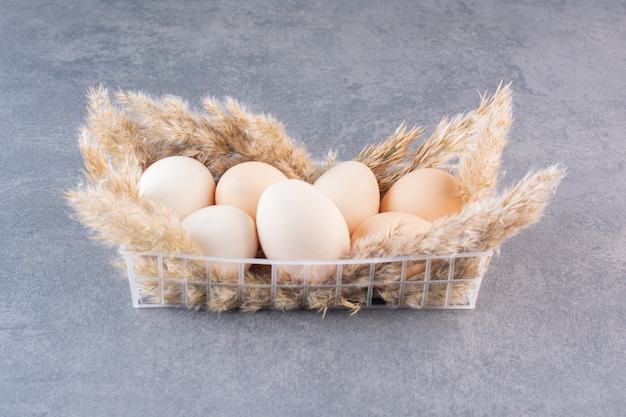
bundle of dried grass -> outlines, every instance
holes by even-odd
[[[289,177],[312,182],[323,172],[303,147],[288,137],[282,125],[269,116],[251,113],[230,97],[221,103],[211,98],[204,99],[204,112],[191,111],[181,98],[170,96],[154,99],[140,93],[118,93],[114,102],[105,88],[99,87],[89,91],[87,124],[80,132],[79,145],[85,164],[85,182],[65,194],[78,219],[95,233],[93,237],[129,250],[133,255],[124,259],[120,265],[133,259],[130,273],[146,277],[160,277],[140,284],[144,299],[161,298],[165,304],[184,304],[195,308],[205,306],[211,311],[307,308],[323,310],[340,304],[356,311],[371,300],[373,292],[390,306],[422,307],[426,305],[451,305],[467,303],[468,292],[473,284],[465,278],[482,276],[485,266],[484,257],[447,255],[483,253],[497,249],[504,241],[540,219],[565,170],[557,165],[530,173],[515,185],[497,194],[498,174],[512,119],[510,85],[501,84],[492,96],[482,95],[479,108],[471,112],[442,120],[431,135],[412,152],[411,147],[423,133],[422,128],[402,125],[383,142],[364,148],[356,158],[371,168],[378,180],[382,196],[397,179],[414,169],[454,165],[465,205],[459,214],[434,221],[431,228],[415,236],[403,237],[392,234],[367,237],[354,243],[349,258],[353,260],[414,257],[409,260],[372,263],[344,262],[331,280],[316,286],[303,285],[266,264],[253,265],[246,273],[226,272],[200,257],[199,251],[189,240],[177,218],[163,205],[146,202],[139,204],[138,181],[143,170],[159,159],[174,155],[191,156],[206,165],[217,179],[230,167],[241,162],[255,160],[272,164]],[[436,283],[447,278],[456,280],[453,286]],[[334,163],[334,154],[329,154],[327,167]]]

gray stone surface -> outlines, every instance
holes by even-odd
[[[0,1],[0,374],[0,416],[233,416],[412,415],[617,416],[626,412],[625,308],[626,72],[626,7],[623,1],[286,1],[18,1]],[[530,171],[559,161],[570,169],[542,221],[504,244],[498,262],[489,268],[474,311],[366,311],[351,317],[344,311],[331,312],[324,319],[314,312],[209,314],[167,309],[133,310],[125,278],[109,262],[115,250],[90,240],[81,225],[71,220],[61,192],[80,181],[81,160],[77,146],[77,130],[84,120],[87,88],[100,82],[109,88],[179,95],[198,107],[203,96],[234,96],[255,111],[271,113],[318,157],[335,148],[342,159],[353,158],[364,144],[384,139],[403,121],[432,128],[443,116],[475,109],[481,92],[493,92],[500,80],[513,81],[515,123],[504,158],[506,186]]]

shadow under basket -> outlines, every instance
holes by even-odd
[[[157,252],[137,252],[120,250],[129,280],[132,301],[134,308],[173,307],[215,311],[275,309],[279,310],[345,308],[355,310],[363,308],[460,309],[475,309],[482,278],[495,251],[459,253],[437,256],[411,256],[386,258],[346,259],[331,261],[278,261],[259,258],[224,258]],[[323,281],[317,278],[316,271],[325,270]]]

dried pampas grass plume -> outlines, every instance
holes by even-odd
[[[423,129],[415,126],[407,130],[406,122],[397,127],[397,130],[384,141],[378,144],[366,146],[357,156],[355,160],[362,162],[372,170],[379,183],[379,187],[382,193],[386,192],[390,186],[404,174],[402,167],[405,163],[410,150],[410,146],[423,134]]]
[[[325,167],[320,168],[302,145],[295,142],[286,134],[283,125],[270,116],[252,113],[231,97],[221,101],[205,97],[202,111],[192,111],[180,97],[168,96],[155,99],[138,92],[118,92],[112,101],[107,90],[101,86],[88,91],[87,124],[80,130],[78,142],[85,166],[83,183],[64,194],[79,221],[92,231],[92,237],[128,251],[120,263],[130,274],[152,278],[138,283],[142,300],[181,305],[218,312],[236,309],[253,312],[263,308],[284,310],[307,308],[325,312],[331,307],[343,306],[355,313],[377,296],[390,307],[410,307],[466,305],[476,277],[482,277],[490,255],[506,240],[540,220],[557,186],[566,173],[564,166],[556,165],[529,173],[517,183],[498,193],[498,174],[512,121],[510,84],[501,84],[492,96],[482,95],[480,104],[474,111],[443,119],[428,138],[412,149],[424,131],[418,127],[408,128],[405,122],[383,141],[363,148],[356,159],[371,168],[377,178],[382,195],[403,175],[415,169],[431,167],[447,167],[457,178],[464,205],[460,213],[434,221],[429,229],[412,236],[402,236],[392,233],[366,237],[353,242],[349,256],[338,268],[335,276],[317,286],[304,286],[267,264],[255,264],[243,274],[227,272],[202,258],[184,231],[180,221],[165,205],[139,199],[138,182],[142,172],[152,163],[167,156],[180,155],[195,158],[207,166],[217,180],[230,166],[252,160],[268,162],[290,177],[312,182],[326,169],[336,163],[336,154],[329,152]]]
[[[378,144],[366,146],[355,158],[371,168],[380,182],[381,195],[385,193],[391,185],[401,177],[414,170],[424,168],[446,168],[457,165],[456,174],[460,184],[460,191],[463,201],[478,200],[493,193],[497,185],[497,177],[501,162],[502,151],[508,143],[508,132],[513,121],[512,112],[512,91],[509,84],[501,84],[492,96],[482,95],[479,107],[470,112],[452,117],[444,117],[434,130],[430,137],[418,145],[416,150],[411,153],[411,146],[424,132],[422,128],[414,127],[408,131],[404,123],[384,141]]]
[[[145,154],[151,154],[152,150],[143,141],[135,121],[128,112],[111,102],[108,90],[101,86],[90,88],[87,97],[87,108],[88,116],[86,125],[83,129],[96,139],[110,158],[113,165],[123,164],[128,155],[131,154],[138,159],[145,168]]]
[[[237,163],[254,160],[273,164],[289,178],[310,180],[317,175],[318,169],[315,163],[302,145],[298,145],[286,134],[283,125],[270,116],[250,113],[234,99],[228,97],[223,103],[211,98],[205,98],[203,102],[206,113],[193,112],[182,99],[172,96],[165,96],[158,100],[153,99],[142,93],[117,93],[117,99],[129,112],[140,127],[144,141],[155,154],[145,157],[147,165],[165,156],[180,155],[192,157],[205,164],[217,179],[229,168]]]
[[[95,238],[113,245],[120,245],[142,251],[153,250],[169,251],[179,253],[199,253],[187,238],[178,219],[171,211],[161,204],[147,200],[139,204],[138,184],[141,173],[139,163],[132,153],[127,154],[124,163],[115,168],[110,161],[104,149],[87,131],[82,130],[79,142],[86,169],[85,176],[88,182],[64,193],[68,203],[74,210],[79,221],[96,233]]]
[[[502,151],[508,143],[508,133],[513,122],[512,109],[512,91],[509,84],[500,84],[493,96],[483,95],[479,108],[474,112],[472,133],[473,139],[468,145],[465,155],[460,157],[456,175],[460,183],[461,196],[464,202],[477,201],[494,194],[498,184],[498,174],[501,164]]]

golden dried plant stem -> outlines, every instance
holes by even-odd
[[[403,168],[401,175],[405,174],[416,169],[445,166],[456,160],[471,140],[475,128],[474,123],[474,113],[470,113],[465,115],[460,114],[452,118],[445,117],[437,126],[432,134],[426,141],[422,142]]]
[[[485,95],[481,96],[481,102],[478,108],[466,114],[459,114],[451,118],[446,116],[437,126],[429,138],[420,144],[415,152],[408,161],[403,172],[406,173],[416,169],[433,167],[446,166],[465,154],[467,148],[473,144],[477,128],[477,121],[490,114],[495,118],[499,116],[504,116],[503,111],[506,104],[510,104],[510,83],[503,87],[501,83],[493,98],[489,98]]]
[[[124,198],[128,198],[134,201],[139,200],[138,189],[138,184],[141,173],[141,169],[140,164],[133,153],[127,153],[123,161],[119,161],[117,166],[113,166],[109,157],[106,151],[100,142],[90,135],[87,129],[82,129],[79,139],[79,145],[85,166],[87,171],[84,174],[89,183],[98,184],[98,186]]]
[[[148,159],[142,154],[150,154],[153,150],[145,147],[139,136],[139,131],[133,119],[128,113],[112,103],[109,97],[108,90],[100,85],[89,90],[88,97],[88,107],[87,130],[93,137],[97,139],[108,154],[113,164],[122,164],[128,154],[132,154],[141,161]]]
[[[510,88],[510,83],[505,85],[501,83],[493,96],[482,95],[481,105],[475,112],[475,120],[474,140],[465,153],[460,159],[456,173],[460,186],[461,197],[465,203],[480,200],[495,193],[498,182],[498,171],[501,165],[501,158],[504,147],[508,144],[508,133],[513,122],[512,109],[512,92]]]
[[[74,210],[79,221],[96,233],[94,238],[113,245],[119,245],[139,251],[164,251],[169,252],[199,254],[197,250],[187,237],[178,219],[168,210],[163,206],[155,203],[142,205],[124,195],[98,185],[88,184],[74,190],[68,191],[65,196],[68,203]]]
[[[402,123],[393,134],[388,137],[385,141],[377,144],[367,146],[359,152],[355,160],[363,163],[371,169],[378,181],[381,193],[386,192],[389,187],[402,175],[400,167],[405,161],[410,147],[423,133],[423,128],[415,126],[407,130],[407,123]]]
[[[239,103],[230,97],[222,104],[213,99],[205,98],[203,102],[205,109],[216,117],[214,125],[223,138],[236,138],[227,144],[233,147],[234,153],[247,160],[255,160],[270,163],[280,170],[289,178],[296,178],[311,182],[320,174],[316,163],[310,156],[304,146],[296,144],[286,133],[282,124],[270,116],[250,113]]]
[[[147,144],[158,151],[149,163],[166,156],[181,155],[193,157],[206,165],[217,179],[228,169],[238,163],[252,160],[270,163],[291,178],[310,180],[317,175],[317,167],[308,154],[303,146],[296,146],[284,131],[284,127],[274,119],[268,116],[250,113],[234,99],[228,97],[223,104],[211,98],[205,98],[202,103],[209,114],[199,113],[190,111],[186,103],[177,97],[167,96],[157,100],[152,99],[143,94],[130,92],[117,94],[118,101],[128,109],[136,119]]]
[[[84,174],[87,180],[94,183],[99,181],[107,175],[111,169],[109,155],[100,143],[91,135],[86,127],[83,127],[79,133],[79,147],[86,170]]]
[[[193,113],[182,99],[171,96],[166,96],[158,100],[153,99],[142,93],[136,92],[119,92],[116,96],[118,102],[132,115],[141,133],[140,141],[143,145],[142,149],[147,149],[151,151],[145,154],[144,168],[159,159],[175,155],[194,157],[207,165],[211,172],[216,171],[213,160],[219,162],[222,157],[229,154],[229,149],[219,145],[226,141],[218,136],[212,128],[211,120],[206,115]]]

